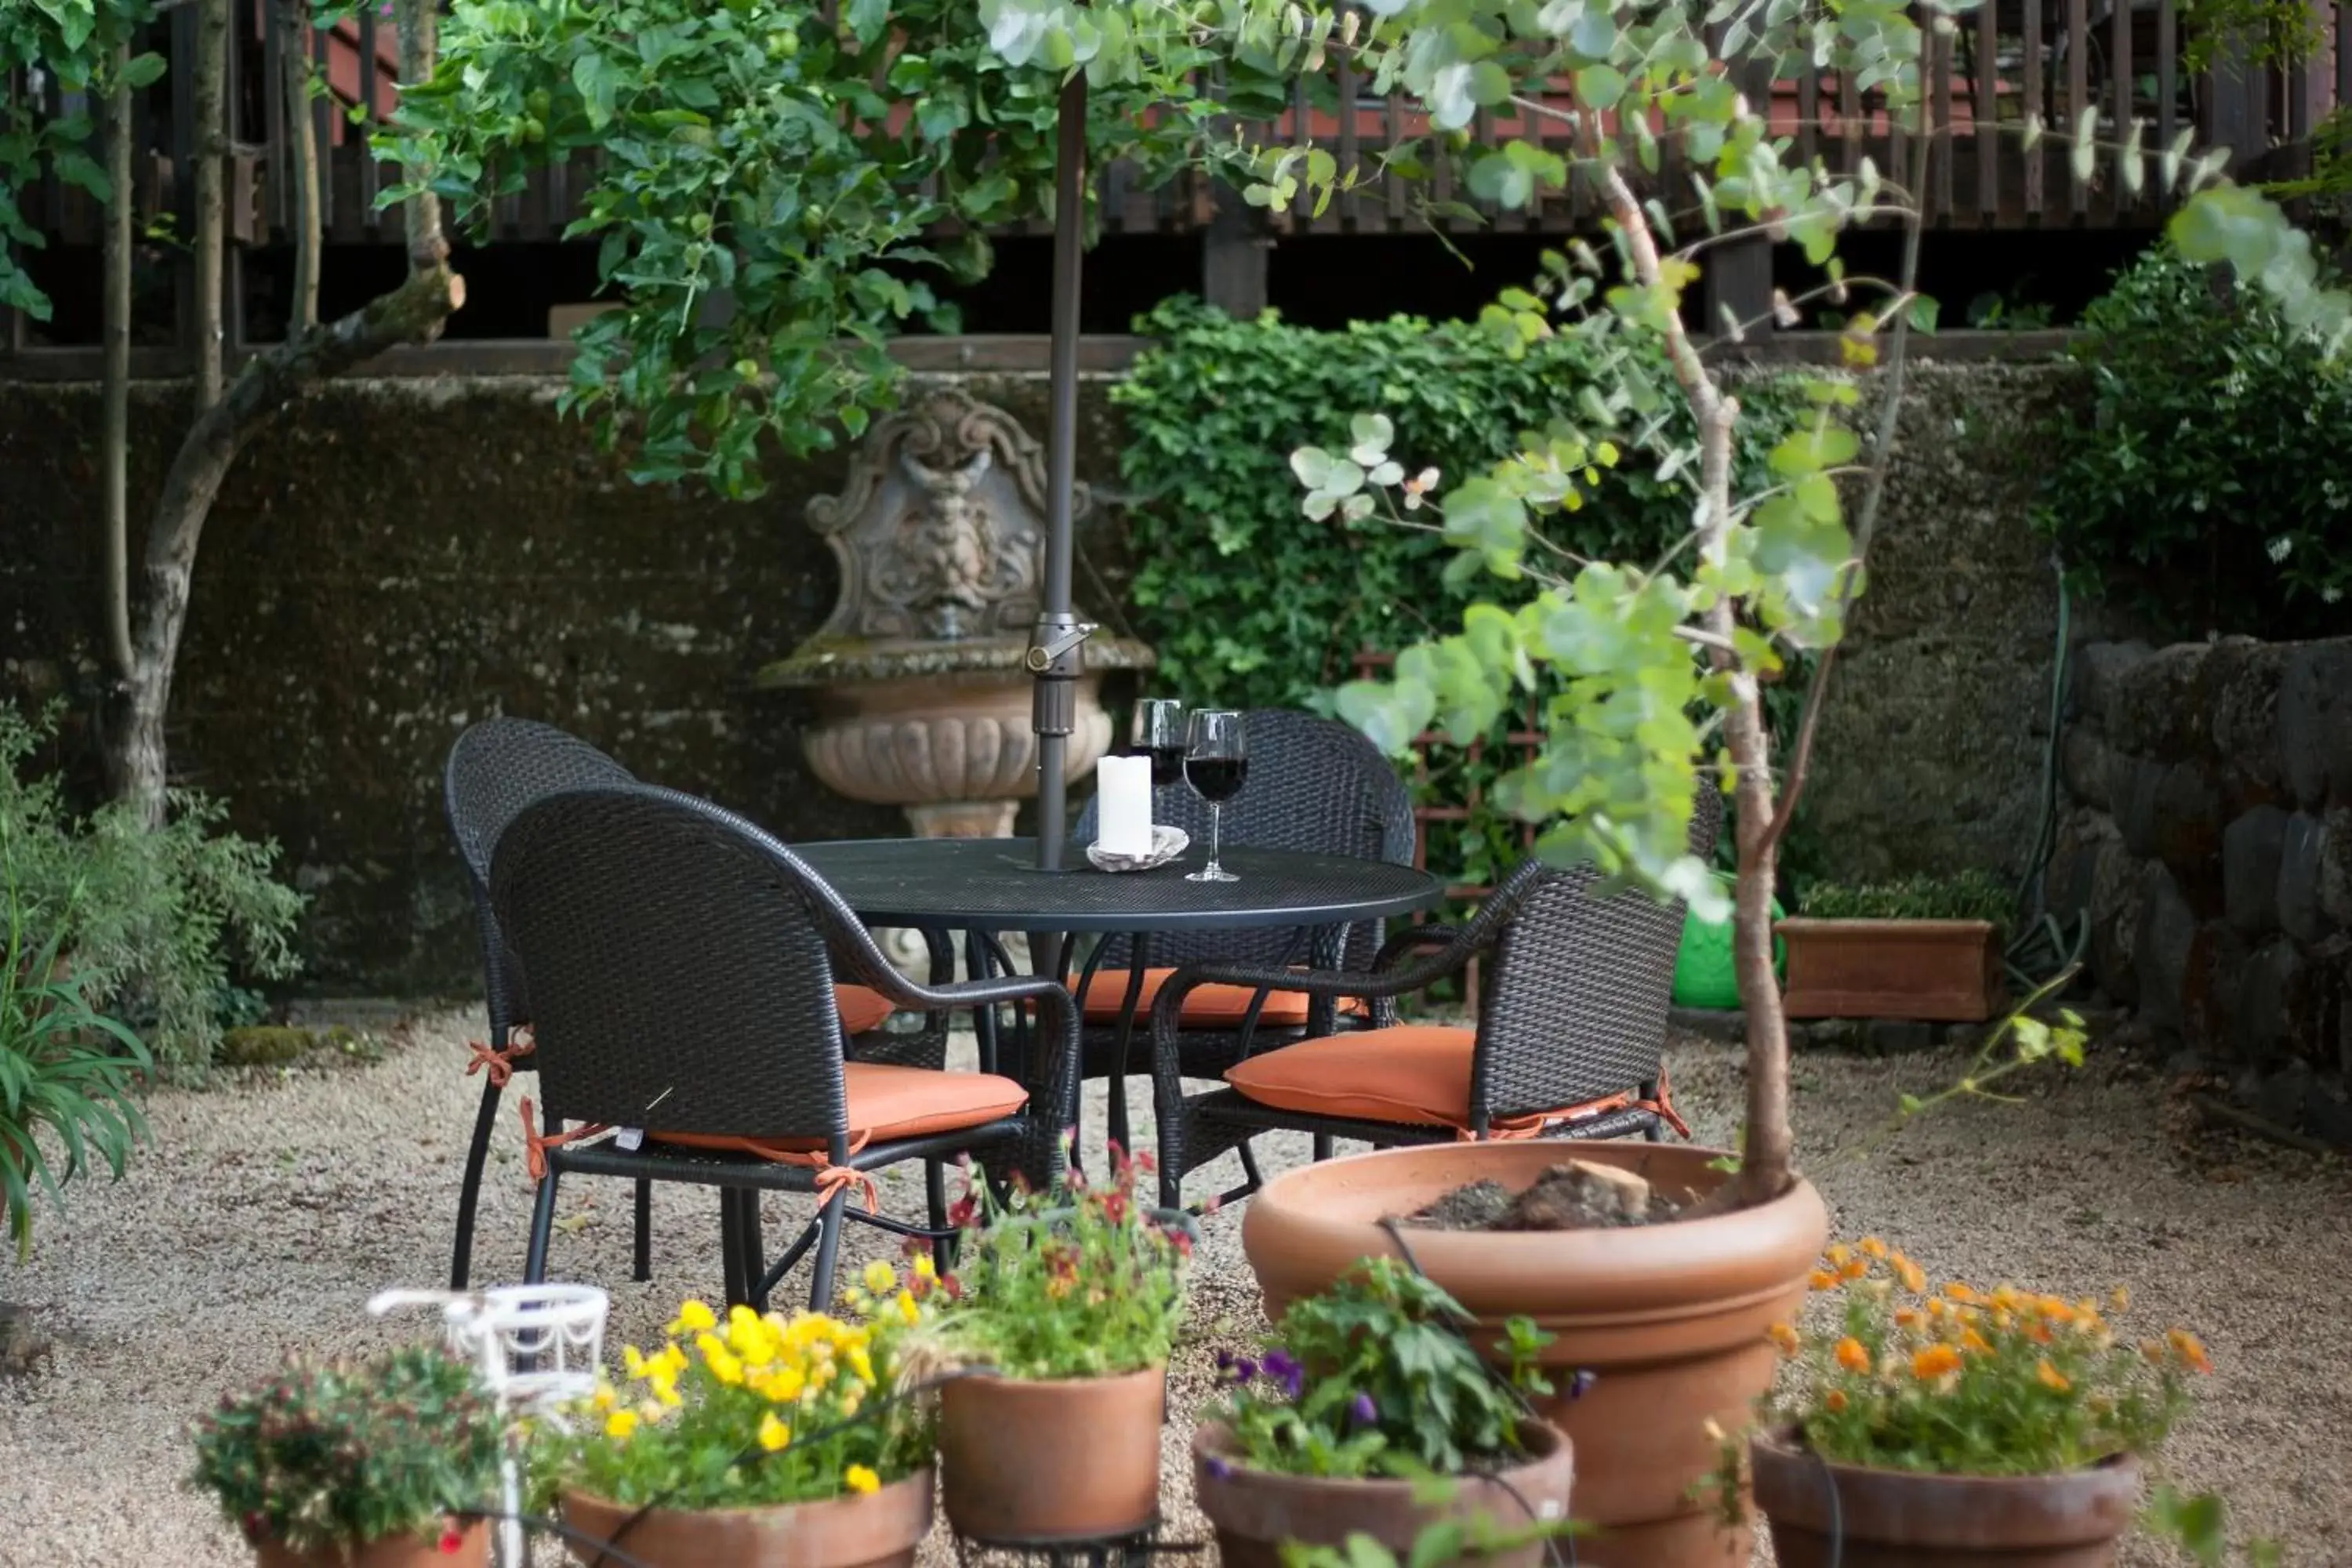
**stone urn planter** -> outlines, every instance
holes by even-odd
[[[1523,1426],[1524,1460],[1489,1475],[1461,1476],[1452,1498],[1435,1505],[1416,1500],[1416,1483],[1400,1479],[1311,1477],[1252,1468],[1238,1462],[1238,1449],[1228,1428],[1213,1420],[1197,1428],[1192,1444],[1195,1502],[1215,1529],[1219,1556],[1225,1568],[1280,1568],[1283,1542],[1340,1547],[1351,1534],[1367,1534],[1405,1563],[1422,1530],[1442,1520],[1482,1516],[1504,1531],[1567,1518],[1574,1475],[1570,1440],[1548,1422],[1529,1422]],[[1507,1552],[1465,1558],[1497,1568],[1537,1568],[1547,1559],[1548,1543],[1538,1540]]]
[[[1787,950],[1784,1012],[1790,1018],[1875,1018],[1971,1023],[1986,1021],[2001,1012],[2006,999],[2000,929],[1986,921],[1832,919],[1798,918],[1780,920],[1774,928]]]
[[[805,693],[813,716],[801,733],[803,753],[820,780],[849,798],[904,807],[918,837],[999,837],[1010,834],[1018,801],[1036,794],[1036,748],[1032,728],[1033,678],[1023,663],[1038,609],[1045,505],[1045,462],[1041,447],[1003,410],[945,391],[875,424],[855,458],[844,491],[808,502],[808,522],[827,542],[842,574],[841,595],[824,626],[789,657],[761,669],[757,686]],[[1075,729],[1066,749],[1066,777],[1085,777],[1110,744],[1110,721],[1100,702],[1103,674],[1150,668],[1152,650],[1129,638],[1096,636],[1086,642]],[[1074,492],[1074,517],[1084,517],[1091,500],[1083,485]]]
[[[1162,1428],[1166,1405],[1166,1369],[1162,1366],[1101,1378],[1027,1380],[990,1376],[961,1377],[941,1387],[939,1437],[944,1510],[954,1533],[969,1541],[1010,1545],[1108,1540],[1140,1533],[1157,1519]]]
[[[1708,1217],[1626,1228],[1509,1233],[1402,1228],[1418,1265],[1494,1334],[1511,1315],[1525,1315],[1556,1337],[1542,1358],[1559,1393],[1538,1415],[1561,1427],[1574,1447],[1577,1468],[1576,1517],[1597,1530],[1577,1544],[1585,1568],[1747,1568],[1748,1531],[1723,1524],[1712,1503],[1691,1494],[1720,1458],[1706,1424],[1737,1431],[1773,1380],[1779,1359],[1766,1332],[1795,1313],[1827,1236],[1827,1214],[1816,1191],[1802,1182],[1773,1204]],[[1397,1254],[1382,1217],[1410,1215],[1453,1190],[1488,1179],[1517,1194],[1567,1157],[1633,1170],[1662,1194],[1687,1201],[1728,1179],[1708,1166],[1718,1152],[1640,1143],[1573,1143],[1527,1141],[1408,1148],[1330,1161],[1291,1172],[1269,1183],[1246,1206],[1243,1242],[1273,1318],[1294,1300],[1325,1289],[1360,1258]]]
[[[654,1509],[631,1524],[636,1510],[573,1490],[563,1496],[564,1522],[601,1542],[611,1542],[650,1568],[700,1568],[722,1563],[730,1568],[908,1568],[931,1524],[934,1478],[929,1466],[867,1495],[848,1495],[819,1501],[768,1507],[689,1510]],[[572,1542],[568,1549],[584,1564],[597,1562],[597,1549],[586,1542]]]
[[[1779,1568],[2100,1568],[2111,1564],[2137,1510],[2141,1475],[2137,1461],[2126,1456],[2081,1471],[2038,1477],[1941,1476],[1826,1462],[1799,1447],[1793,1434],[1779,1433],[1750,1443],[1754,1501],[1766,1515]]]

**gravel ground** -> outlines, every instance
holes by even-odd
[[[288,1069],[152,1098],[153,1143],[121,1184],[77,1190],[68,1215],[42,1215],[30,1263],[0,1266],[0,1291],[55,1342],[47,1366],[0,1385],[0,1565],[61,1568],[151,1562],[209,1568],[249,1560],[203,1500],[184,1490],[185,1424],[225,1387],[261,1375],[288,1349],[362,1349],[397,1331],[365,1319],[362,1303],[386,1284],[434,1285],[443,1278],[456,1178],[478,1088],[457,1070],[479,1016],[450,1012],[398,1026],[380,1059]],[[2346,1172],[2336,1163],[2179,1131],[2162,1082],[2096,1054],[2086,1071],[2034,1084],[2023,1104],[1957,1104],[1889,1144],[1875,1137],[1897,1095],[1949,1083],[1962,1065],[1950,1056],[1804,1058],[1796,1073],[1804,1152],[1844,1234],[1880,1233],[1943,1277],[2015,1280],[2073,1296],[2128,1281],[2139,1320],[2193,1324],[2209,1341],[2220,1371],[2167,1458],[2178,1483],[2225,1491],[2241,1520],[2285,1541],[2290,1563],[2352,1562],[2352,1317],[2344,1310]],[[628,1282],[629,1202],[621,1184],[577,1180],[565,1193],[553,1270],[613,1290],[615,1342],[653,1334],[683,1292],[719,1293],[714,1204],[700,1191],[658,1189],[653,1284]],[[1179,1351],[1166,1469],[1172,1535],[1198,1539],[1182,1445],[1207,1389],[1209,1351],[1263,1329],[1232,1213],[1209,1219],[1188,1341]],[[486,1184],[477,1278],[513,1278],[520,1270],[530,1195],[510,1112]],[[1738,1068],[1728,1047],[1687,1039],[1672,1055],[1680,1100],[1704,1141],[1725,1142],[1736,1117]],[[886,1208],[919,1213],[919,1175],[885,1179]],[[853,1226],[850,1265],[888,1250],[874,1232]],[[1275,1167],[1305,1158],[1299,1139],[1271,1149]],[[935,1534],[927,1559],[952,1560]],[[1150,1125],[1139,1082],[1136,1125]],[[2165,1560],[2136,1547],[2128,1563]]]

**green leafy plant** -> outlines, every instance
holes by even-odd
[[[1183,1274],[1192,1246],[1189,1217],[1151,1210],[1144,1200],[1153,1165],[1150,1155],[1114,1150],[1115,1169],[1108,1184],[1092,1186],[1073,1167],[1066,1184],[1046,1194],[1015,1189],[1000,1204],[978,1178],[959,1204],[955,1216],[966,1228],[950,1288],[957,1301],[940,1317],[940,1342],[962,1361],[988,1365],[1007,1377],[1035,1380],[1109,1376],[1166,1364],[1184,1307]]]
[[[1498,1376],[1464,1334],[1470,1316],[1444,1289],[1391,1258],[1367,1259],[1324,1293],[1292,1303],[1258,1358],[1219,1355],[1220,1373],[1233,1389],[1220,1415],[1233,1430],[1242,1465],[1267,1470],[1327,1478],[1454,1476],[1507,1461],[1519,1453],[1528,1398],[1552,1392],[1536,1360],[1551,1337],[1523,1317],[1506,1324],[1509,1368]]]
[[[2150,1535],[2179,1544],[2201,1568],[2222,1568],[2231,1558],[2225,1500],[2214,1493],[2184,1494],[2168,1482],[2155,1486],[2139,1522]],[[2283,1547],[2275,1539],[2257,1537],[2243,1542],[2239,1556],[2248,1568],[2277,1568],[2284,1560]]]
[[[1835,1293],[1840,1309],[1832,1326],[1815,1331],[1779,1325],[1772,1337],[1803,1375],[1769,1407],[1767,1420],[1794,1428],[1806,1447],[1834,1462],[1949,1475],[2048,1475],[2080,1468],[2116,1455],[2154,1453],[2189,1402],[2189,1378],[2211,1370],[2202,1343],[2182,1328],[2130,1343],[2111,1321],[2129,1309],[2129,1293],[2118,1287],[2108,1300],[2069,1300],[2006,1285],[1982,1290],[1957,1281],[1934,1289],[1921,1268],[1874,1237],[1833,1246],[1811,1279],[1814,1291]]]
[[[2015,913],[2013,890],[1990,874],[1974,869],[1948,876],[1923,875],[1883,883],[1855,885],[1818,880],[1807,887],[1798,905],[1801,915],[1819,919],[1876,920],[1980,920],[2005,928],[2012,922]]]
[[[21,896],[18,870],[24,831],[0,811],[0,890],[6,893],[5,942],[0,942],[0,1215],[21,1259],[30,1254],[34,1205],[42,1192],[61,1207],[64,1186],[99,1161],[119,1180],[133,1146],[145,1136],[145,1125],[133,1094],[138,1076],[152,1065],[145,1047],[128,1027],[89,1005],[82,978],[71,972],[64,945],[64,924],[70,921],[77,900],[70,896],[43,931],[28,900]],[[44,1149],[44,1138],[53,1138],[64,1150],[62,1165]]]
[[[2168,635],[2249,632],[2273,637],[2320,636],[2340,630],[2344,595],[2352,584],[2352,481],[2338,474],[2338,433],[2352,424],[2352,383],[2266,294],[2226,282],[2168,247],[2146,255],[2087,310],[2073,356],[2088,378],[2088,395],[2060,413],[2051,445],[2062,456],[2033,513],[2035,524],[2059,544],[2074,588],[2135,611]]]
[[[2326,48],[2329,37],[2326,22],[2315,9],[2297,0],[2183,0],[2178,15],[2182,37],[2181,64],[2191,76],[2203,75],[2233,55],[2239,69],[2294,66]]]
[[[361,1362],[290,1360],[277,1376],[248,1393],[228,1396],[196,1426],[194,1484],[215,1494],[224,1515],[251,1542],[272,1541],[295,1551],[350,1550],[409,1535],[441,1541],[452,1551],[457,1516],[494,1506],[502,1436],[494,1404],[478,1384],[471,1368],[439,1347],[413,1344]]]
[[[625,1350],[625,1383],[604,1382],[567,1429],[550,1426],[536,1433],[531,1462],[535,1486],[543,1496],[572,1488],[625,1508],[656,1506],[693,1510],[774,1506],[875,1491],[929,1465],[932,1451],[929,1422],[912,1403],[889,1404],[903,1370],[901,1351],[929,1318],[941,1292],[925,1259],[903,1283],[887,1263],[869,1265],[861,1297],[847,1315],[759,1313],[737,1304],[722,1321],[701,1300],[687,1300],[658,1351]]]
[[[1285,1568],[1444,1568],[1452,1563],[1487,1562],[1531,1545],[1574,1536],[1591,1528],[1570,1519],[1528,1521],[1505,1526],[1482,1510],[1468,1515],[1443,1517],[1422,1528],[1402,1563],[1385,1546],[1367,1534],[1350,1534],[1339,1547],[1285,1542],[1280,1552]],[[1451,1497],[1454,1484],[1439,1480],[1416,1490],[1416,1500],[1428,1507],[1440,1507]]]
[[[57,777],[33,775],[31,762],[54,733],[56,710],[29,721],[12,706],[0,703],[0,830],[10,835],[14,900],[29,928],[52,931],[82,997],[148,1034],[159,1066],[198,1073],[209,1065],[226,1020],[235,1016],[232,962],[257,978],[282,978],[299,967],[289,942],[303,897],[273,878],[278,849],[224,830],[225,806],[190,792],[173,792],[170,819],[152,828],[127,805],[111,802],[86,818],[69,809]]]

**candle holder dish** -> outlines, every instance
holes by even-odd
[[[1174,861],[1190,846],[1189,835],[1179,827],[1155,824],[1152,828],[1151,846],[1149,852],[1140,856],[1118,854],[1107,851],[1098,844],[1089,844],[1086,849],[1087,858],[1099,870],[1115,873],[1154,869]]]

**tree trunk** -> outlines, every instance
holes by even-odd
[[[194,145],[193,264],[195,353],[194,409],[199,416],[221,396],[224,373],[223,288],[226,246],[225,162],[227,136],[225,112],[230,0],[200,0],[196,18],[192,90]]]
[[[322,237],[319,160],[310,95],[310,68],[308,51],[297,46],[306,37],[310,11],[305,0],[285,0],[280,15],[286,40],[281,51],[281,81],[278,86],[283,99],[295,247],[293,293],[287,336],[318,321],[320,259]],[[362,68],[373,70],[373,61]]]
[[[106,568],[105,604],[108,654],[115,680],[126,681],[132,673],[133,660],[130,633],[127,468],[133,218],[131,192],[132,174],[132,107],[131,91],[123,80],[131,56],[127,41],[115,48],[110,67],[110,81],[104,106],[104,138],[113,198],[106,210],[102,255],[102,382],[101,483]]]
[[[449,268],[436,198],[425,194],[406,204],[411,273],[402,286],[333,322],[290,331],[285,342],[248,358],[225,392],[203,408],[177,450],[150,521],[127,696],[110,749],[118,795],[153,825],[164,819],[168,770],[165,723],[202,531],[241,447],[308,390],[401,343],[430,342],[464,300],[463,279]],[[432,0],[399,0],[403,76],[420,80],[433,69]]]

